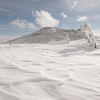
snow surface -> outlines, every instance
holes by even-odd
[[[92,47],[88,46],[88,45],[84,39],[81,40],[73,41],[68,44],[64,41],[57,42],[45,44],[19,44],[21,45],[15,44],[10,45],[8,44],[1,44],[0,47],[0,100],[100,100],[100,49],[95,49]]]

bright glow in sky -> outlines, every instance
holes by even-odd
[[[98,31],[99,34],[100,30],[100,0],[8,0],[0,0],[0,40],[3,36],[3,39],[11,36],[11,38],[13,37],[25,35],[33,32],[43,27],[54,27],[68,29],[77,29],[79,25],[81,25],[87,22],[89,22],[94,30]]]

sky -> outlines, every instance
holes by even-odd
[[[100,0],[0,0],[0,42],[3,42],[8,40],[34,32],[44,27],[54,27],[64,29],[78,29],[78,26],[81,25],[85,24],[86,22],[90,23],[94,33],[100,34]]]

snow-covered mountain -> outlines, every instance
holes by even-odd
[[[77,30],[72,30],[74,29],[69,30],[61,29],[50,27],[47,27],[43,28],[33,33],[26,35],[23,36],[9,41],[4,43],[8,43],[20,44],[27,43],[48,43],[50,41],[55,41],[64,40],[65,38],[65,40],[69,37],[70,40],[75,40],[83,38],[82,37],[78,35],[78,34]]]
[[[86,41],[86,38],[83,39],[77,34],[80,33],[80,35],[85,35],[83,33],[85,29],[83,28],[77,31],[78,30],[66,30],[47,27],[49,28],[44,28],[39,30],[39,31],[33,33],[7,42],[8,44],[1,44],[0,47],[0,100],[100,100],[100,37],[96,37],[97,45],[97,50]],[[68,36],[71,40],[73,40],[68,43],[64,40],[61,39],[68,39]],[[50,43],[44,44],[35,44],[36,43],[40,43],[44,43],[48,42]],[[28,43],[26,44],[14,44],[15,43]],[[48,41],[55,40],[54,42],[50,42]],[[90,33],[87,30],[86,31],[86,33]],[[58,40],[62,40],[63,41],[58,41]],[[9,44],[10,43],[14,43],[13,44]],[[33,43],[33,44],[29,44],[29,43]]]

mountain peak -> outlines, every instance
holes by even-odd
[[[67,39],[67,36],[69,36],[70,40],[75,40],[83,38],[82,37],[78,35],[78,34],[77,30],[70,30],[60,29],[52,27],[45,27],[33,33],[26,35],[23,36],[9,41],[4,43],[8,43],[18,44],[29,43],[47,43],[53,40],[53,41],[57,41]]]

